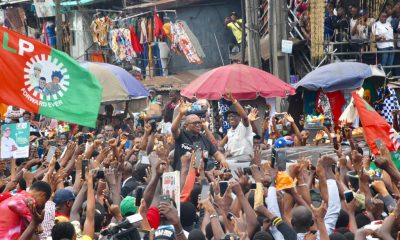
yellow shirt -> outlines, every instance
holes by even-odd
[[[237,22],[231,22],[227,24],[228,29],[230,29],[231,30],[233,34],[236,39],[236,40],[239,45],[242,41],[242,29],[241,25],[242,23],[242,19],[239,19],[235,21]]]

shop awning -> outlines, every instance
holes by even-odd
[[[187,85],[193,80],[210,69],[201,69],[197,70],[193,70],[185,71],[175,74],[167,76],[156,76],[148,80],[143,81],[143,84],[148,88],[154,88],[158,91],[180,90]]]

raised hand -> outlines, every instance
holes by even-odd
[[[225,94],[227,100],[232,101],[230,102],[235,102],[236,100],[233,96],[233,95],[231,91],[227,91]]]
[[[179,111],[182,116],[186,115],[187,111],[188,113],[188,108],[183,100],[181,99],[179,102]]]
[[[248,117],[249,121],[254,122],[258,120],[259,119],[258,115],[259,113],[258,109],[254,108],[253,107],[248,115]]]

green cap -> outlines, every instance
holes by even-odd
[[[136,213],[137,211],[136,202],[135,198],[131,196],[127,196],[121,201],[120,206],[121,212],[123,217],[125,217],[127,215],[131,215]]]

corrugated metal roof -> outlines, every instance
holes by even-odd
[[[168,91],[172,89],[179,90],[186,86],[187,85],[192,81],[202,74],[206,72],[211,69],[201,69],[199,70],[194,70],[186,71],[171,75],[167,76],[157,76],[152,78],[148,80],[144,80],[142,83],[147,87],[150,88],[154,88],[158,91]]]

